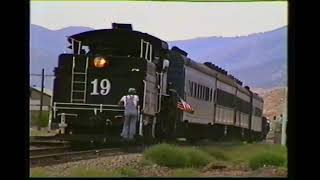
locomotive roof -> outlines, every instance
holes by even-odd
[[[80,41],[84,45],[93,45],[97,43],[98,42],[107,42],[111,40],[112,39],[117,39],[121,40],[128,41],[127,37],[129,37],[136,40],[143,39],[150,42],[151,43],[156,46],[162,47],[162,43],[168,44],[166,42],[158,38],[148,34],[137,31],[132,30],[120,29],[98,29],[100,30],[96,30],[88,31],[76,34],[73,35],[68,38],[68,41],[71,42],[71,38]]]

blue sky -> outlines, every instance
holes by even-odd
[[[287,25],[287,13],[288,6],[287,2],[264,2],[216,3],[197,3],[175,2],[39,2],[31,1],[31,23],[55,30],[70,26],[80,26],[91,27],[95,29],[110,28],[112,22],[125,23],[132,23],[134,29],[140,31],[147,32],[168,41],[189,39],[198,37],[219,36],[223,36],[228,37],[246,35],[259,32],[264,32],[276,29]]]

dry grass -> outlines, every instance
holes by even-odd
[[[176,169],[172,172],[171,176],[176,177],[199,177],[200,175],[199,171],[195,169],[189,168],[185,168],[181,169]]]
[[[30,128],[30,136],[52,136],[56,134],[57,133],[53,131],[49,132],[45,129],[47,128],[40,129],[42,130],[38,130],[35,128]]]
[[[35,168],[30,169],[30,177],[47,177],[49,176],[47,171],[43,168],[39,167]]]

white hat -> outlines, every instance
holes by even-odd
[[[134,88],[129,88],[128,92],[131,93],[136,93],[136,89]]]

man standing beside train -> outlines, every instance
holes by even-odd
[[[125,120],[123,125],[123,129],[121,135],[124,139],[132,140],[133,139],[136,132],[136,124],[138,117],[138,106],[139,98],[136,94],[136,90],[133,88],[129,88],[128,93],[128,95],[123,96],[120,101],[119,104],[120,105],[124,105],[125,109],[124,116],[125,116]]]

